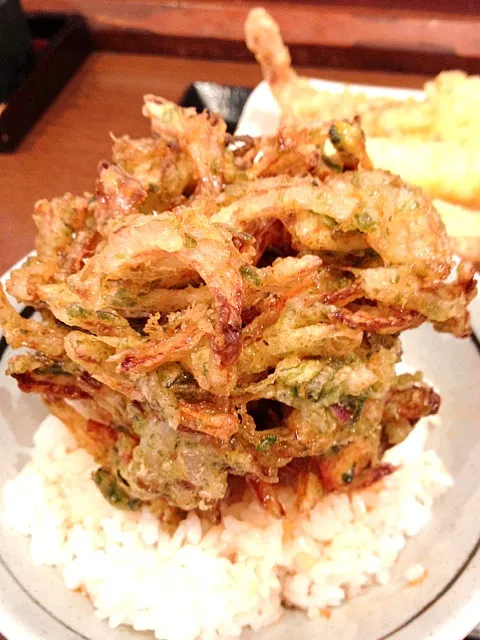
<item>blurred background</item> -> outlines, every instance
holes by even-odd
[[[0,236],[0,274],[33,248],[35,231],[31,218],[34,201],[69,192],[83,193],[93,190],[99,161],[110,158],[111,134],[148,135],[148,124],[141,115],[142,94],[155,93],[178,103],[192,84],[199,81],[253,88],[261,79],[260,69],[244,44],[243,24],[248,10],[260,3],[230,0],[183,0],[179,2],[160,0],[22,0],[0,0],[0,213],[2,225]],[[261,3],[274,16],[290,49],[294,65],[302,75],[348,82],[399,87],[422,88],[425,82],[444,70],[459,69],[473,75],[480,72],[480,0],[418,0],[341,0],[298,2],[278,1]]]
[[[252,88],[261,80],[260,71],[243,41],[243,22],[248,11],[257,2],[194,0],[173,3],[162,0],[23,0],[23,23],[17,0],[0,0],[0,53],[1,83],[0,106],[0,196],[3,227],[0,242],[0,268],[2,272],[32,248],[34,233],[31,217],[32,205],[38,197],[50,198],[67,190],[81,193],[93,189],[97,163],[110,155],[110,133],[147,134],[147,125],[140,113],[142,94],[151,91],[178,102],[193,81],[209,81]],[[473,0],[453,3],[449,0],[345,0],[262,3],[279,23],[297,69],[306,75],[351,82],[418,88],[429,78],[446,69],[460,69],[477,74],[480,68],[480,2]]]

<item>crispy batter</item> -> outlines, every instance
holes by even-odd
[[[331,174],[345,169],[371,168],[371,163],[366,151],[364,134],[357,121],[349,122],[334,119],[330,122],[309,124],[302,127],[296,126],[281,126],[276,136],[255,139],[248,136],[233,137],[229,145],[234,149],[235,163],[238,168],[244,170],[248,178],[272,177],[278,175],[287,175],[296,176],[308,173],[322,179]]]
[[[136,333],[130,326],[127,320],[112,310],[94,311],[83,306],[82,299],[77,295],[65,284],[52,284],[39,287],[39,294],[42,301],[47,304],[49,309],[57,319],[66,325],[83,329],[97,335],[125,337],[135,337]]]
[[[222,209],[213,216],[211,220],[234,226],[244,225],[259,218],[277,218],[283,222],[292,235],[294,246],[303,247],[310,251],[359,251],[371,247],[389,265],[408,265],[421,276],[444,277],[450,272],[449,248],[439,215],[419,190],[405,185],[398,177],[378,170],[359,172],[347,172],[337,177],[329,177],[323,182],[317,182],[314,178],[292,179],[282,177],[255,181],[246,185],[243,194],[237,188],[235,201]]]
[[[223,120],[214,114],[204,113],[198,116],[194,108],[183,109],[172,103],[152,95],[146,95],[144,101],[143,114],[151,119],[153,132],[169,140],[174,140],[180,148],[187,153],[194,167],[197,184],[196,190],[198,194],[212,194],[217,193],[221,190],[226,168],[224,148],[225,144],[226,126]]]
[[[144,503],[168,525],[193,508],[210,512],[213,519],[234,484],[241,494],[248,484],[265,508],[279,518],[285,513],[275,487],[286,482],[296,487],[302,508],[312,504],[320,491],[343,491],[370,484],[393,470],[380,462],[384,449],[404,439],[418,418],[438,410],[438,394],[418,379],[397,379],[394,368],[401,355],[399,332],[430,321],[436,329],[464,337],[470,331],[467,305],[475,293],[472,266],[461,263],[452,278],[450,249],[440,217],[423,194],[385,171],[372,170],[359,124],[335,120],[324,125],[285,126],[275,138],[227,138],[222,120],[148,96],[144,111],[152,120],[155,137],[136,141],[125,137],[114,142],[114,164],[101,163],[95,193],[91,199],[67,196],[37,205],[38,253],[12,275],[8,288],[20,298],[36,305],[42,320],[23,320],[0,292],[0,322],[9,343],[31,351],[12,360],[8,371],[24,391],[42,394],[53,412],[68,424],[81,446],[88,448],[102,467],[93,475],[99,490],[121,508],[137,509]]]
[[[49,283],[64,282],[69,275],[79,270],[96,245],[98,234],[94,226],[92,212],[87,198],[66,194],[60,198],[55,198],[51,201],[43,200],[36,202],[33,218],[38,230],[36,241],[36,256],[31,257],[17,270],[13,272],[7,284],[7,291],[18,300],[29,304],[39,302],[38,286]]]
[[[416,138],[395,139],[378,137],[368,138],[367,149],[375,167],[383,168],[401,176],[405,181],[419,186],[433,197],[472,207],[480,207],[480,164],[477,141],[472,140],[461,145],[452,140],[427,142]]]
[[[142,206],[147,197],[147,193],[143,188],[140,182],[125,172],[117,166],[102,163],[99,168],[99,175],[96,188],[96,204],[94,212],[98,230],[103,236],[108,236],[110,228],[116,228],[123,220],[131,214],[135,214]]]
[[[454,240],[453,245],[459,255],[478,264],[480,260],[480,243],[477,231],[479,214],[473,211],[470,216],[459,207],[456,211],[449,203],[478,210],[480,206],[480,168],[477,149],[480,132],[478,113],[480,106],[480,76],[469,76],[460,71],[443,72],[424,86],[425,99],[394,100],[385,98],[372,98],[346,89],[339,93],[316,90],[307,78],[299,77],[292,68],[288,48],[284,45],[277,24],[265,10],[257,8],[251,11],[246,19],[245,32],[247,45],[256,57],[282,112],[281,129],[292,124],[318,128],[318,123],[336,118],[359,119],[368,138],[367,150],[374,166],[388,170],[401,176],[403,180],[420,187],[429,195],[448,202],[439,202],[438,207]]]
[[[193,191],[195,185],[194,178],[194,168],[189,155],[175,144],[158,137],[131,139],[128,135],[120,138],[114,138],[112,153],[113,162],[126,172],[136,178],[147,192],[147,200],[144,205],[144,209],[162,211],[171,209],[185,201],[185,193]]]
[[[35,320],[27,320],[21,317],[10,304],[2,287],[0,284],[0,322],[6,339],[11,346],[15,349],[25,347],[41,353],[47,356],[56,357],[63,355],[64,351],[64,339],[65,333],[59,328],[53,329],[40,323]]]

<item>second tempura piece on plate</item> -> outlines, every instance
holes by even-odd
[[[347,88],[339,93],[317,88],[314,82],[298,75],[291,66],[290,54],[282,39],[277,24],[264,9],[256,8],[249,13],[245,26],[246,42],[260,64],[264,77],[281,109],[283,127],[289,123],[312,123],[337,118],[360,118],[362,127],[367,137],[367,151],[375,167],[386,169],[401,176],[405,181],[419,186],[438,202],[438,209],[446,225],[456,252],[480,265],[480,158],[478,154],[480,94],[480,76],[469,76],[460,71],[443,72],[424,85],[424,98],[394,99],[390,97],[371,97],[366,86],[364,93],[359,86],[354,91]]]

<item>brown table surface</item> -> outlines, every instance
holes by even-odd
[[[15,153],[0,156],[0,213],[2,225],[0,235],[0,274],[33,248],[34,227],[31,217],[33,203],[40,198],[50,198],[68,191],[79,193],[93,189],[98,161],[111,158],[109,132],[116,134],[128,133],[132,136],[147,135],[148,124],[141,114],[142,95],[150,92],[178,101],[190,83],[196,80],[214,81],[253,87],[260,81],[260,72],[255,64],[210,61],[98,52],[91,55],[87,61],[46,112]],[[303,72],[314,76],[345,81],[420,87],[425,77],[326,69],[304,70]]]

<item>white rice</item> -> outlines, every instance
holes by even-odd
[[[65,427],[52,416],[42,424],[35,435],[32,459],[17,477],[3,488],[3,523],[12,530],[30,537],[33,563],[59,566],[68,589],[80,589],[88,595],[99,618],[106,619],[112,628],[125,623],[139,630],[152,630],[158,639],[187,640],[237,637],[245,626],[257,629],[275,621],[283,614],[282,603],[303,609],[313,618],[374,584],[384,584],[390,580],[390,570],[409,537],[416,535],[431,519],[433,502],[453,481],[434,451],[423,451],[428,427],[423,421],[405,442],[388,452],[386,459],[401,468],[372,488],[347,495],[328,495],[307,515],[297,514],[282,522],[267,515],[252,498],[225,510],[220,524],[209,528],[191,513],[171,536],[161,531],[155,518],[146,511],[136,513],[119,511],[110,506],[100,494],[89,476],[95,465],[91,457],[77,446]],[[405,580],[416,580],[424,574],[422,565],[413,565]],[[293,497],[285,490],[281,500],[292,508]],[[178,615],[178,602],[189,615]]]

